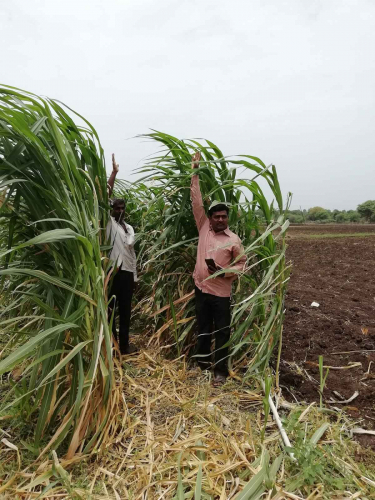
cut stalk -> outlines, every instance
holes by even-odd
[[[290,441],[287,435],[282,423],[275,405],[272,399],[271,394],[269,394],[268,398],[268,402],[272,412],[275,421],[278,427],[281,436],[284,443],[286,447],[291,448],[292,448]],[[288,452],[288,453],[290,457],[293,461],[296,460],[296,459],[293,452],[289,451]],[[265,384],[263,380],[261,380],[261,385],[264,392],[266,395],[266,389]]]

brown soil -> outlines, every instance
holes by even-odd
[[[375,233],[375,224],[303,224],[301,225],[291,225],[288,232],[290,237],[296,237],[303,234],[312,234],[316,235],[321,234],[338,234],[361,233]]]
[[[348,404],[331,403],[331,406],[344,409],[349,415],[357,420],[359,426],[368,429],[375,429],[375,403],[374,399],[375,383],[375,237],[360,237],[309,239],[298,238],[302,234],[312,234],[370,232],[375,231],[375,225],[357,226],[352,225],[291,227],[287,256],[293,264],[286,302],[286,316],[284,325],[283,344],[280,379],[284,394],[289,400],[319,401],[319,380],[318,357],[323,354],[325,366],[348,367],[352,362],[361,364],[349,369],[330,369],[324,391],[325,406],[330,406],[328,400],[332,398],[339,402],[340,397],[332,391],[338,391],[345,400],[358,391],[360,395]],[[365,435],[358,438],[361,443],[375,447],[375,436]],[[313,301],[320,303],[318,308],[310,306]]]

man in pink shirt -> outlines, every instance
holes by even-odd
[[[199,176],[194,174],[191,181],[191,197],[193,212],[199,234],[196,265],[193,276],[195,284],[196,314],[198,326],[197,359],[201,369],[207,369],[210,365],[212,333],[215,333],[215,344],[214,385],[220,385],[225,382],[228,372],[227,364],[231,317],[230,310],[230,300],[232,284],[237,277],[237,273],[232,271],[243,271],[246,264],[246,257],[239,237],[229,230],[228,225],[229,206],[225,203],[213,202],[206,216],[199,184]],[[192,169],[199,168],[200,153],[196,153],[192,159]],[[221,269],[227,269],[229,271],[210,279],[209,277]]]

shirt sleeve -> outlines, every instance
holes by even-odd
[[[237,261],[229,267],[230,270],[239,271],[244,271],[246,264],[247,258],[244,252],[244,248],[242,244],[240,239],[237,240],[239,241],[235,243],[232,248],[233,261]],[[233,273],[229,272],[224,274],[226,278],[233,278],[233,277],[237,278],[238,276],[237,272]]]
[[[116,233],[116,229],[114,226],[112,218],[110,217],[107,224],[106,228],[106,232],[107,242],[112,248],[110,250],[108,254],[109,259],[112,263],[114,265],[118,258],[118,254],[116,248],[115,249],[116,243],[115,239]]]
[[[135,235],[134,230],[132,226],[128,224],[126,224],[127,236],[127,243],[130,247],[134,247],[135,241]]]
[[[137,263],[136,256],[134,248],[135,240],[135,233],[133,227],[128,224],[126,225],[127,233],[127,243],[129,246],[129,250],[131,257],[134,279],[135,283],[136,282],[138,281],[137,270]]]
[[[191,181],[191,197],[193,212],[198,231],[200,231],[207,219],[207,218],[203,204],[203,202],[199,184],[199,179],[198,175],[193,175]]]

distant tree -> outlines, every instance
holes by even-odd
[[[317,206],[309,209],[307,215],[307,219],[313,221],[321,221],[329,219],[331,215],[330,211],[327,210],[322,207]]]
[[[357,206],[357,212],[368,221],[375,222],[375,200],[369,200]]]
[[[303,223],[307,220],[322,223],[346,223],[351,222],[355,223],[359,222],[365,218],[365,215],[358,210],[343,210],[341,211],[337,209],[332,210],[332,211],[316,205],[308,210],[290,210],[288,217],[291,223]],[[375,222],[375,201],[371,201],[364,203],[367,216],[367,220]]]
[[[293,213],[289,213],[291,214],[288,214],[288,218],[291,224],[292,223],[304,223],[304,219],[303,215]]]
[[[361,218],[361,216],[357,210],[349,210],[347,213],[347,219],[351,222],[359,222]]]
[[[341,211],[336,214],[335,219],[336,222],[341,223],[346,222],[348,220],[347,213],[346,215],[345,211]]]

